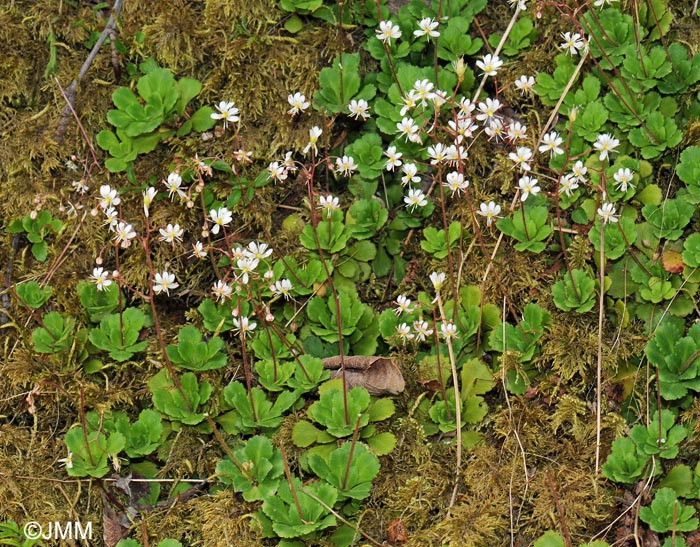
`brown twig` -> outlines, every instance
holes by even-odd
[[[564,539],[566,547],[572,547],[572,543],[570,533],[565,518],[565,513],[563,510],[550,473],[547,471],[547,480],[555,506],[560,522],[561,529]]]
[[[79,83],[84,79],[94,60],[106,39],[111,36],[114,40],[117,20],[121,11],[124,0],[115,0],[109,19],[105,27],[82,66],[78,75],[65,90],[63,93],[67,103],[62,112],[56,132],[56,140],[60,143],[68,128],[68,126],[75,110],[75,102]]]

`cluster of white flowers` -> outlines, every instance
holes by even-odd
[[[298,169],[292,157],[293,151],[288,151],[283,159],[279,161],[274,161],[269,164],[267,170],[270,178],[275,181],[280,182],[284,182],[290,174],[294,174]]]

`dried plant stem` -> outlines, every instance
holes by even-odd
[[[604,312],[604,285],[605,277],[604,232],[605,224],[601,219],[600,242],[600,252],[599,256],[600,264],[600,273],[599,277],[600,289],[598,326],[597,355],[597,374],[596,397],[596,440],[595,471],[597,476],[599,472],[601,437],[601,414],[602,380],[602,336]]]

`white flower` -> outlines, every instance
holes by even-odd
[[[221,228],[231,223],[232,219],[232,212],[225,207],[221,207],[218,209],[214,209],[210,210],[210,216],[213,223],[214,221],[214,225],[211,230],[212,234],[218,234]]]
[[[408,209],[413,210],[417,206],[422,207],[428,204],[425,194],[419,189],[409,189],[408,195],[404,197],[404,201]]]
[[[447,148],[446,153],[447,160],[448,164],[452,167],[457,167],[459,163],[468,157],[468,152],[462,145],[458,146],[452,145]]]
[[[420,100],[423,107],[427,106],[427,101],[431,101],[435,98],[435,93],[433,92],[434,84],[427,79],[417,80],[414,84],[414,88]]]
[[[193,249],[191,256],[193,258],[201,259],[206,257],[207,253],[202,242],[198,241],[192,245]]]
[[[118,221],[118,213],[114,207],[109,207],[104,211],[105,215],[105,220],[104,225],[108,225],[110,231],[114,231],[117,225]]]
[[[218,303],[220,302],[231,298],[232,293],[232,289],[230,285],[221,280],[217,280],[216,284],[212,286],[212,292],[216,298]]]
[[[235,327],[235,332],[239,334],[243,337],[246,337],[248,332],[252,332],[258,324],[254,322],[250,322],[249,318],[244,316],[239,318],[233,316],[232,321]]]
[[[309,151],[312,147],[315,154],[318,154],[317,142],[322,133],[322,129],[314,125],[309,131],[309,142],[302,152],[305,154]]]
[[[169,295],[169,290],[177,288],[179,285],[175,279],[175,275],[167,272],[166,270],[161,273],[156,273],[155,276],[153,288],[154,292],[157,294],[164,292]]]
[[[530,171],[531,167],[528,162],[532,157],[532,152],[530,148],[526,147],[518,147],[515,152],[511,152],[508,157],[514,162],[516,167],[519,167],[520,171]]]
[[[609,5],[613,3],[613,2],[617,2],[619,0],[595,0],[593,4],[596,7],[602,8],[606,5]]]
[[[476,119],[480,121],[490,121],[496,117],[496,113],[502,106],[499,100],[497,99],[486,98],[485,102],[480,102],[478,106],[480,113],[476,115]]]
[[[398,335],[401,339],[404,345],[408,340],[414,339],[414,335],[411,333],[410,328],[406,323],[402,323],[396,326],[396,330]]]
[[[73,468],[73,455],[72,451],[68,451],[68,453],[66,457],[58,460],[58,462],[65,466],[66,469],[70,469]]]
[[[458,105],[458,116],[461,118],[466,118],[471,115],[477,106],[468,98],[462,97]]]
[[[362,99],[356,100],[354,99],[350,101],[348,107],[351,118],[366,120],[370,117],[369,110],[369,106],[366,100]]]
[[[394,25],[391,21],[381,21],[379,24],[379,29],[375,31],[377,38],[386,44],[391,45],[391,39],[397,39],[401,37],[401,32],[398,25]]]
[[[395,146],[390,146],[384,153],[388,158],[385,167],[387,171],[393,171],[395,167],[398,167],[402,165],[401,158],[403,154],[397,151]]]
[[[288,97],[288,102],[291,107],[287,112],[288,114],[293,116],[298,114],[306,110],[310,106],[310,102],[306,100],[305,96],[299,92],[297,92],[292,95],[290,94]]]
[[[401,117],[405,116],[408,111],[416,107],[417,103],[420,98],[417,92],[412,88],[402,99],[403,105],[400,111]]]
[[[232,101],[221,101],[216,107],[219,112],[215,112],[211,114],[211,118],[216,120],[223,119],[224,121],[224,128],[227,128],[228,122],[232,122],[234,123],[239,121],[239,109],[235,107],[234,102]]]
[[[136,238],[136,233],[131,225],[120,220],[115,229],[116,234],[114,238],[116,242],[121,244],[122,248],[128,248],[131,243],[131,239]]]
[[[508,127],[507,133],[509,138],[513,141],[526,138],[527,136],[527,127],[519,122],[511,122]]]
[[[576,179],[580,183],[587,183],[586,173],[587,175],[587,168],[581,160],[577,160],[572,169],[572,174]]]
[[[435,271],[430,274],[429,278],[432,283],[436,293],[439,293],[443,286],[446,279],[446,274],[443,272],[435,272]]]
[[[358,168],[357,164],[354,162],[354,158],[350,156],[343,156],[336,159],[336,172],[345,176],[348,177],[352,176],[353,172]]]
[[[414,36],[419,37],[426,35],[430,38],[431,37],[436,37],[440,36],[439,31],[435,30],[438,26],[439,23],[431,18],[424,18],[418,23],[419,29],[414,31]]]
[[[594,148],[599,151],[599,160],[602,161],[608,158],[609,153],[615,151],[615,149],[620,143],[620,141],[608,134],[599,134],[594,144]]]
[[[527,6],[526,4],[527,0],[509,0],[509,4],[513,7],[518,7],[516,8],[522,11],[526,11],[527,10]]]
[[[419,129],[418,125],[410,118],[404,117],[400,123],[399,121],[396,125],[398,130],[401,135],[405,136],[407,140],[414,141],[414,137],[416,136]]]
[[[116,207],[121,203],[121,199],[118,196],[117,190],[113,189],[108,185],[100,185],[100,193],[101,199],[99,204],[102,209],[107,209],[111,207]]]
[[[407,163],[403,165],[402,169],[404,173],[402,177],[402,186],[410,185],[408,184],[412,183],[417,183],[421,180],[419,176],[417,176],[417,166],[412,163]]]
[[[561,34],[561,35],[564,40],[559,47],[572,55],[578,54],[580,50],[584,47],[585,43],[580,33],[575,33],[573,34],[569,32],[566,32]]]
[[[519,187],[521,191],[521,195],[520,199],[523,203],[530,195],[535,195],[540,192],[540,188],[537,184],[539,179],[535,178],[532,178],[528,176],[523,176],[519,181]]]
[[[484,202],[480,204],[480,210],[476,213],[485,217],[487,221],[487,226],[491,226],[494,218],[499,218],[498,216],[501,211],[501,206],[496,204],[492,200],[487,204]]]
[[[85,179],[83,179],[76,181],[72,181],[72,183],[71,184],[75,191],[82,195],[83,194],[84,194],[89,190],[89,186],[86,184]]]
[[[416,334],[416,338],[421,341],[425,341],[427,337],[433,334],[433,330],[429,328],[429,324],[426,321],[420,320],[413,322],[413,327]]]
[[[319,204],[318,208],[322,210],[326,209],[326,218],[331,218],[333,211],[339,209],[339,199],[329,194],[330,195],[324,196],[319,197]]]
[[[497,142],[503,139],[505,134],[503,123],[498,117],[493,117],[488,123],[484,129],[487,136]]]
[[[149,187],[146,191],[143,192],[143,205],[144,215],[149,218],[149,210],[151,204],[153,200],[157,194],[157,190],[153,187]]]
[[[173,244],[177,241],[177,242],[181,242],[184,231],[178,224],[173,225],[169,223],[165,229],[161,228],[159,232],[161,236],[159,239],[162,241]]]
[[[102,291],[107,287],[112,284],[112,280],[108,279],[108,271],[106,273],[102,267],[95,267],[90,277],[96,285],[97,290]]]
[[[65,163],[65,167],[70,170],[74,172],[78,172],[78,166],[72,158],[69,158]]]
[[[273,250],[267,243],[261,242],[251,241],[244,252],[245,256],[251,258],[255,258],[259,260],[262,260],[272,255]]]
[[[428,147],[428,154],[431,159],[431,165],[436,165],[446,160],[447,147],[441,143],[437,143],[434,145]]]
[[[169,196],[171,200],[175,193],[181,197],[179,198],[184,198],[186,195],[183,189],[181,188],[182,180],[181,176],[177,172],[173,172],[168,175],[167,179],[164,183],[168,189]]]
[[[619,191],[626,192],[628,188],[628,184],[631,188],[635,187],[631,184],[634,174],[629,168],[620,168],[614,175],[614,179],[619,186]]]
[[[404,295],[399,295],[396,300],[397,306],[395,313],[400,316],[404,312],[409,313],[413,311],[413,308],[411,308],[411,300]]]
[[[450,340],[453,338],[457,337],[457,328],[455,324],[450,321],[449,322],[441,324],[440,329],[443,336],[446,340]]]
[[[478,129],[478,125],[474,124],[471,117],[459,118],[456,122],[453,120],[448,120],[448,126],[455,135],[455,139],[457,143],[461,143],[466,138],[472,138],[474,131]]]
[[[485,75],[490,76],[495,76],[498,70],[503,64],[499,57],[491,54],[486,54],[482,60],[476,62],[477,67],[481,69]]]
[[[615,215],[615,208],[613,203],[603,203],[601,207],[597,211],[598,215],[600,215],[603,224],[610,222],[617,223],[618,219]]]
[[[241,273],[242,284],[248,284],[249,280],[249,275],[253,273],[257,267],[259,262],[257,258],[244,257],[237,260],[237,266]]]
[[[564,153],[564,150],[558,146],[563,142],[563,138],[559,136],[557,132],[553,131],[546,134],[542,139],[542,145],[538,148],[539,152],[543,153],[549,151],[551,156],[559,155]]]
[[[287,179],[288,175],[287,170],[284,165],[280,165],[277,161],[270,163],[267,169],[269,174],[269,177],[280,182],[282,182]]]
[[[284,296],[285,300],[289,300],[291,296],[289,292],[293,290],[293,286],[290,280],[285,278],[277,281],[276,280],[275,284],[270,286],[270,291],[277,295]]]
[[[294,173],[298,170],[293,158],[292,157],[293,152],[291,151],[286,152],[281,164],[285,168],[287,172],[285,175],[285,179],[287,173]]]
[[[460,193],[465,190],[470,185],[469,181],[465,179],[463,175],[457,172],[449,172],[446,177],[446,182],[442,184],[452,191],[452,196],[454,196],[455,192]]]
[[[535,81],[534,77],[530,76],[522,75],[514,82],[516,88],[524,95],[527,93],[531,93],[536,82]]]
[[[561,178],[559,192],[568,195],[566,196],[571,196],[572,192],[579,187],[576,177],[570,174],[566,174]]]

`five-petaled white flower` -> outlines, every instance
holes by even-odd
[[[250,322],[249,318],[245,316],[239,318],[234,316],[232,319],[235,328],[234,331],[243,337],[246,337],[248,332],[253,331],[258,324],[254,322]]]
[[[434,84],[427,79],[417,80],[414,84],[414,89],[417,95],[417,99],[420,100],[421,104],[423,107],[427,106],[427,101],[432,101],[435,97],[435,93],[433,92]]]
[[[395,309],[395,313],[400,316],[403,312],[409,313],[413,311],[413,309],[411,306],[411,300],[404,295],[399,295],[396,299],[397,306]]]
[[[402,186],[410,185],[412,183],[416,183],[420,182],[420,178],[417,174],[417,166],[412,163],[407,163],[403,165],[402,169],[404,173],[402,177]]]
[[[396,326],[396,330],[398,335],[401,339],[403,344],[404,344],[409,340],[413,339],[414,337],[409,326],[405,323],[402,323]]]
[[[416,338],[421,341],[425,341],[427,337],[433,334],[433,330],[429,328],[429,324],[423,320],[414,321],[413,326],[415,333]]]
[[[634,188],[631,182],[635,174],[628,168],[620,168],[614,175],[614,179],[619,186],[619,190],[623,192],[627,192],[628,186]]]
[[[243,284],[248,284],[249,280],[249,275],[253,274],[258,265],[259,261],[258,258],[244,257],[237,260],[237,266],[240,271],[241,275],[241,280]]]
[[[113,283],[112,279],[108,279],[108,273],[101,267],[94,268],[91,276],[90,277],[96,285],[97,290],[101,291]]]
[[[526,147],[518,147],[515,152],[511,152],[509,155],[509,160],[510,158],[521,171],[530,171],[532,166],[528,163],[532,156],[532,152],[530,148]]]
[[[437,165],[441,163],[447,159],[447,147],[441,143],[435,143],[437,144],[428,147],[428,154],[431,159],[431,165]]]
[[[497,55],[488,54],[483,57],[483,59],[476,62],[477,67],[483,71],[484,75],[491,76],[495,76],[503,63]]]
[[[248,245],[246,250],[244,250],[244,254],[250,258],[255,258],[259,260],[262,260],[272,255],[273,250],[268,244],[263,242],[251,241]]]
[[[618,222],[618,219],[615,215],[615,207],[613,203],[609,203],[605,202],[597,211],[598,215],[600,215],[603,224],[610,222],[614,223]]]
[[[576,179],[580,183],[586,183],[587,181],[586,175],[588,169],[581,160],[577,160],[572,169],[572,174]]]
[[[309,141],[303,151],[304,154],[308,153],[309,150],[312,149],[316,155],[318,152],[318,148],[317,146],[318,140],[322,133],[322,129],[314,125],[309,131]]]
[[[212,286],[212,292],[216,298],[217,302],[221,302],[227,299],[230,299],[232,294],[232,287],[225,282],[221,280],[217,280],[216,284]]]
[[[502,106],[499,100],[497,99],[486,98],[485,102],[480,102],[478,106],[480,112],[476,115],[476,119],[483,122],[486,121],[490,121],[496,117],[496,113]]]
[[[593,4],[596,7],[602,8],[606,5],[609,5],[613,3],[613,2],[617,2],[619,0],[595,0]]]
[[[527,127],[519,122],[511,122],[508,127],[507,132],[508,137],[514,142],[520,139],[523,139],[527,137]]]
[[[400,115],[404,116],[412,109],[416,107],[420,97],[417,92],[412,88],[406,95],[401,98],[403,105],[400,111]]]
[[[73,468],[73,455],[72,451],[68,451],[67,457],[59,459],[58,462],[65,466],[66,469],[70,469]]]
[[[352,99],[348,105],[349,115],[352,118],[365,120],[370,117],[369,108],[370,108],[367,101],[363,99],[356,100]]]
[[[469,186],[470,182],[460,173],[454,171],[447,174],[446,181],[442,184],[446,187],[452,192],[452,196],[454,196],[455,192],[460,193],[465,190]]]
[[[146,191],[143,192],[143,205],[144,215],[149,218],[150,210],[150,206],[154,199],[157,194],[157,190],[153,187],[149,187]]]
[[[562,144],[563,140],[556,131],[551,131],[545,135],[542,139],[542,145],[538,148],[539,152],[544,153],[549,151],[551,157],[558,155],[563,154],[564,150],[558,146]]]
[[[115,207],[120,204],[121,200],[116,189],[112,189],[109,185],[100,185],[100,193],[101,199],[99,204],[102,209],[107,209],[111,207]]]
[[[277,295],[281,295],[288,301],[291,297],[290,293],[293,289],[293,285],[289,279],[284,278],[275,282],[275,284],[270,286],[270,291]]]
[[[401,37],[401,32],[398,25],[394,25],[391,21],[387,20],[388,21],[381,21],[379,24],[379,29],[375,30],[378,39],[388,45],[391,45],[391,39],[397,39]]]
[[[405,136],[407,140],[411,140],[412,142],[416,142],[416,138],[418,134],[419,127],[412,118],[404,117],[401,122],[399,122],[396,124],[398,132],[403,136]]]
[[[581,49],[584,48],[585,44],[584,40],[582,38],[581,34],[575,33],[566,32],[561,34],[561,35],[564,40],[559,47],[572,55],[578,54]]]
[[[599,152],[599,160],[602,161],[608,158],[610,152],[616,151],[614,150],[620,143],[620,141],[608,134],[599,134],[594,144],[594,148]]]
[[[233,101],[221,101],[216,107],[219,112],[215,112],[211,114],[211,118],[216,120],[223,119],[224,123],[224,128],[226,129],[229,121],[234,123],[239,121],[239,109],[235,105]]]
[[[446,274],[443,272],[435,272],[435,271],[430,274],[429,278],[432,283],[436,293],[439,293],[443,286],[446,279]]]
[[[522,75],[514,82],[516,88],[520,91],[522,95],[532,92],[535,84],[536,83],[534,77],[530,76]]]
[[[560,183],[559,192],[571,196],[572,192],[577,189],[579,185],[575,176],[571,174],[565,174],[561,179]]]
[[[385,167],[387,171],[393,171],[397,167],[401,166],[402,164],[401,158],[403,154],[397,151],[395,146],[390,146],[384,153],[388,158]]]
[[[418,22],[419,29],[414,31],[414,36],[419,37],[426,35],[430,38],[431,37],[436,37],[440,36],[439,31],[435,30],[438,27],[439,23],[431,18],[423,18]]]
[[[221,228],[227,226],[232,220],[232,212],[225,207],[221,207],[218,209],[214,209],[210,210],[210,215],[211,219],[214,224],[211,231],[214,234],[218,234]]]
[[[450,321],[440,324],[440,330],[445,340],[450,340],[457,337],[457,328],[455,324]]]
[[[202,242],[198,241],[192,245],[193,249],[191,256],[193,258],[201,259],[206,257],[207,253]]]
[[[283,165],[276,161],[270,163],[267,169],[269,174],[269,177],[280,182],[282,182],[287,179],[288,175],[288,169]]]
[[[358,168],[357,164],[354,162],[354,158],[350,156],[344,156],[336,158],[336,172],[344,176],[348,177],[352,176],[353,172]]]
[[[182,179],[178,172],[171,172],[164,183],[168,189],[169,197],[172,199],[175,193],[181,198],[185,198],[187,196],[182,188],[181,189]]]
[[[165,229],[159,229],[160,236],[160,240],[174,245],[175,242],[181,242],[184,231],[178,224],[172,225],[173,224],[168,224]]]
[[[120,243],[122,248],[128,248],[131,243],[131,239],[136,238],[136,233],[131,225],[125,222],[121,221],[116,225],[115,231],[115,238],[114,238],[117,243]]]
[[[413,210],[417,206],[422,207],[428,204],[425,194],[421,190],[416,188],[413,188],[408,190],[408,195],[404,197],[404,201],[408,209]]]
[[[318,208],[326,211],[326,218],[331,218],[333,211],[339,209],[339,199],[329,194],[330,195],[324,196],[320,196],[319,200],[319,204]]]
[[[487,226],[491,226],[494,218],[499,218],[498,216],[501,211],[501,206],[491,201],[487,204],[484,202],[480,204],[480,210],[476,213],[485,217],[487,222]]]
[[[287,112],[288,114],[293,116],[305,111],[310,105],[310,102],[306,100],[306,96],[300,93],[301,92],[297,92],[288,96],[288,102],[291,107]]]
[[[520,201],[525,202],[530,195],[535,195],[540,192],[540,188],[538,185],[538,179],[527,176],[522,176],[519,181],[519,187],[521,191]]]
[[[179,284],[176,282],[175,275],[164,270],[162,273],[156,273],[155,275],[153,289],[156,294],[164,292],[169,296],[169,290],[179,287]]]
[[[109,227],[109,231],[114,231],[117,225],[118,221],[118,213],[114,207],[108,207],[104,212],[105,216],[105,220],[104,225],[107,225]]]

